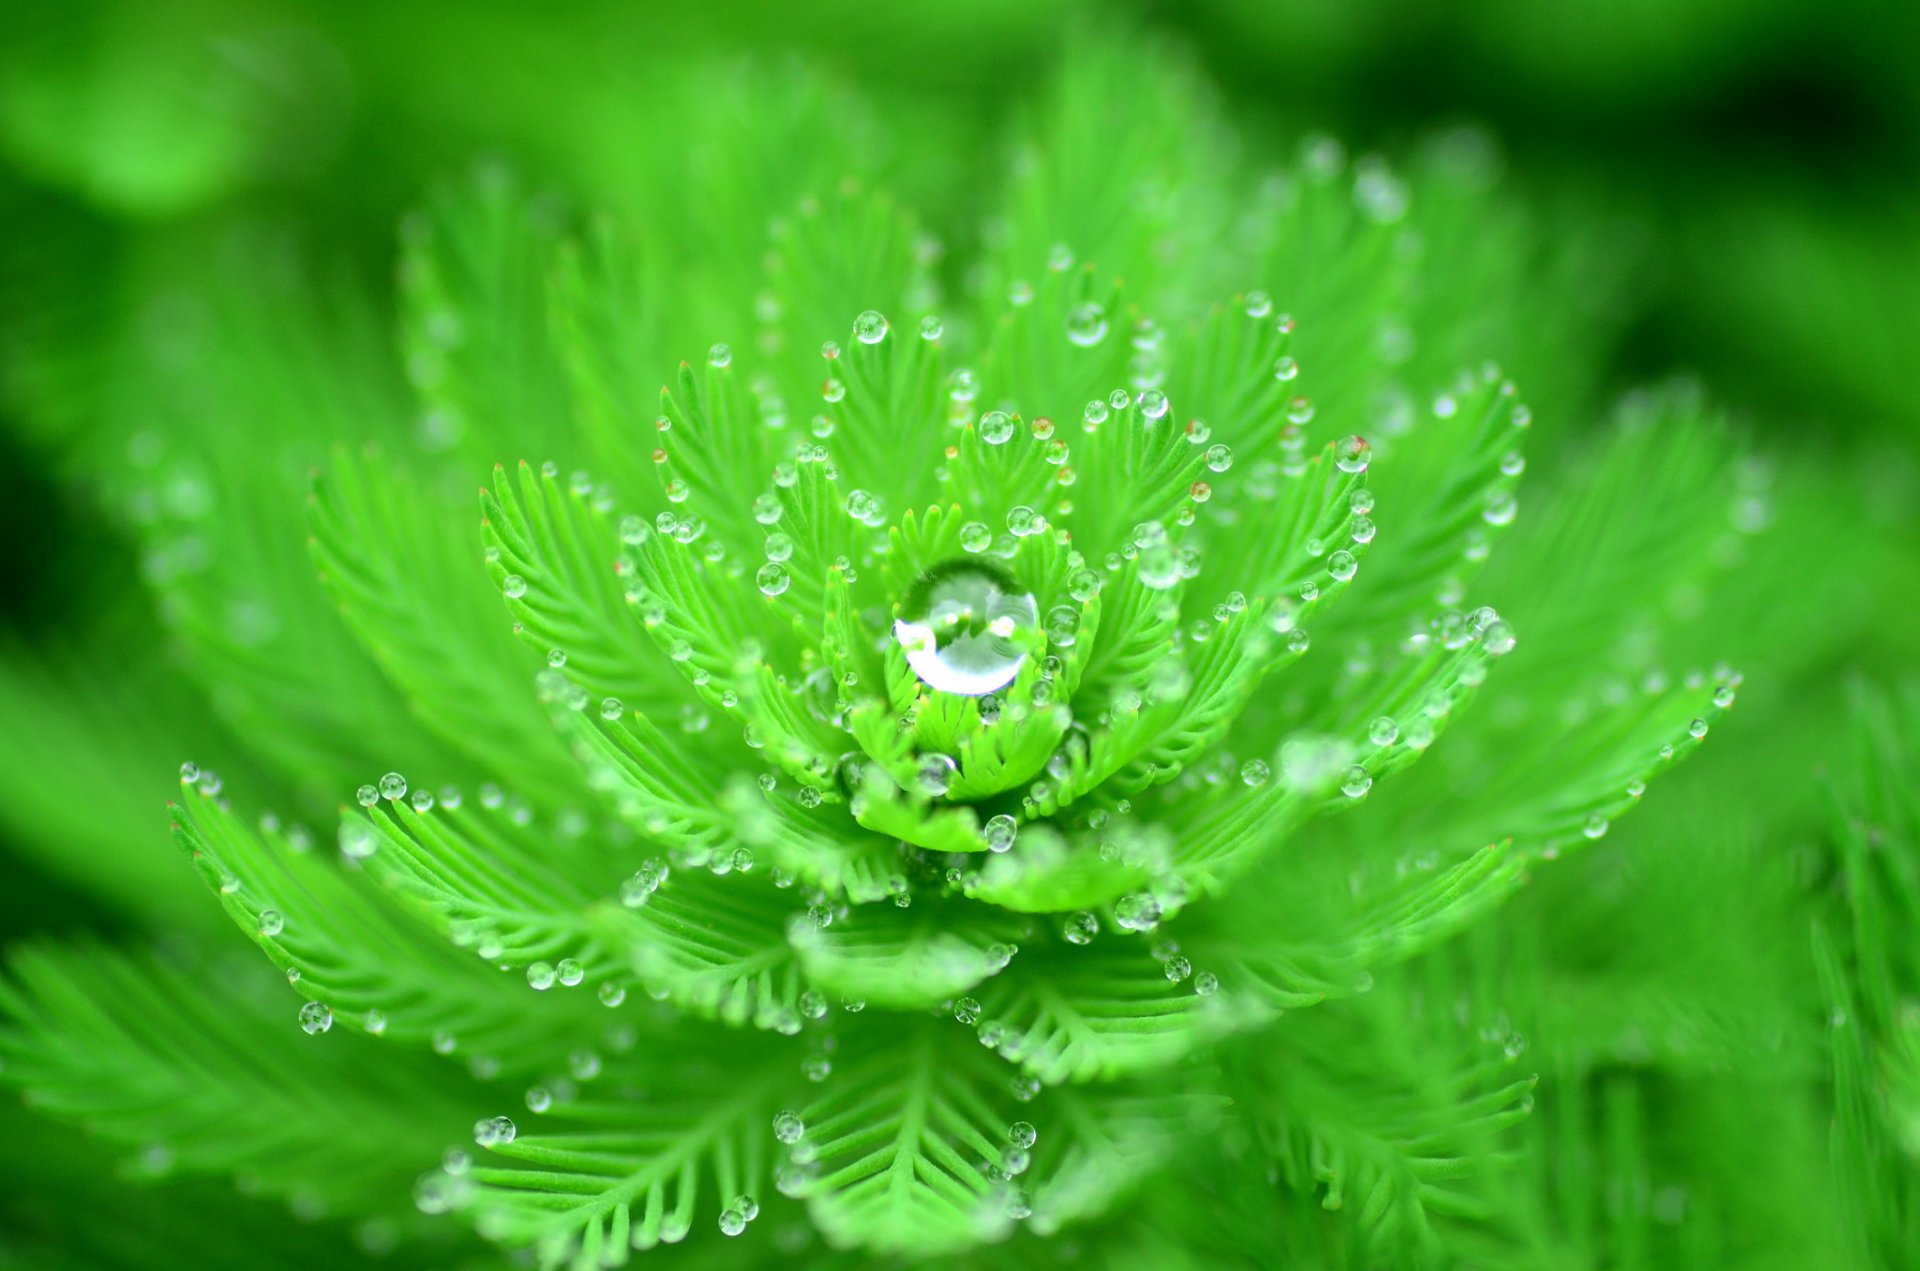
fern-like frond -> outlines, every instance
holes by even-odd
[[[464,1174],[446,1180],[483,1235],[514,1247],[530,1246],[544,1268],[626,1266],[634,1253],[685,1240],[697,1222],[715,1224],[728,1235],[739,1235],[768,1201],[775,1142],[771,1129],[781,1084],[767,1065],[720,1067],[650,1062],[631,1076],[701,1091],[664,1100],[649,1097],[625,1081],[615,1088],[626,1096],[574,1101],[554,1106],[537,1128],[505,1137],[494,1131],[480,1161]]]
[[[411,1056],[364,1038],[304,1035],[291,1004],[263,977],[207,967],[192,972],[97,946],[30,946],[13,952],[0,993],[10,1024],[0,1035],[6,1079],[42,1111],[136,1150],[148,1172],[182,1171],[229,1177],[318,1213],[400,1215],[414,1172],[460,1138],[470,1121],[458,1095],[463,1081],[428,1056]]]

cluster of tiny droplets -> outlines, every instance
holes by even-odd
[[[1052,690],[1063,656],[1079,643],[1082,606],[1128,565],[1170,619],[1179,616],[1174,591],[1201,574],[1203,557],[1177,534],[1216,499],[1215,479],[1236,470],[1236,456],[1202,417],[1179,420],[1164,389],[1165,334],[1148,319],[1119,324],[1100,301],[1087,299],[1065,305],[1060,334],[1073,349],[1097,348],[1121,329],[1129,343],[1128,385],[1085,403],[1078,415],[1081,435],[1117,426],[1177,429],[1204,468],[1172,520],[1136,523],[1118,549],[1092,562],[1073,549],[1059,521],[1071,522],[1074,430],[997,405],[980,410],[981,378],[964,366],[945,379],[950,424],[992,450],[1029,440],[1055,472],[1056,506],[1013,506],[998,524],[969,518],[956,529],[960,555],[892,629],[924,687],[974,697],[982,730],[1036,709],[1072,713]],[[851,390],[838,343],[824,345],[823,407],[748,510],[763,539],[759,563],[734,562],[688,505],[697,494],[665,448],[672,419],[656,419],[665,511],[619,520],[620,542],[637,550],[656,534],[698,551],[707,564],[750,579],[769,604],[791,604],[796,545],[781,497],[808,464],[838,482],[826,445]],[[1205,999],[1222,991],[1218,975],[1193,963],[1161,925],[1186,903],[1186,886],[1167,870],[1165,834],[1135,818],[1128,799],[1075,817],[1098,840],[1101,859],[1147,870],[1154,881],[1097,912],[1082,909],[1024,925],[1026,935],[1085,947],[1108,929],[1147,937],[1146,951],[1170,985]],[[1366,798],[1374,779],[1352,747],[1293,741],[1269,759],[1216,752],[1179,773],[1174,790],[1330,781],[1347,800]],[[1307,541],[1317,576],[1267,601],[1265,626],[1289,654],[1305,653],[1311,639],[1298,618],[1327,585],[1350,583],[1375,532],[1373,493],[1356,487],[1343,525],[1350,543]],[[1271,361],[1270,376],[1283,390],[1277,457],[1239,466],[1246,498],[1266,503],[1310,468],[1305,430],[1316,414],[1311,399],[1290,392],[1301,366],[1286,353]],[[740,845],[705,851],[678,848],[645,860],[616,890],[623,908],[644,909],[681,869],[745,875],[756,867],[752,850]],[[988,861],[1021,851],[1024,825],[1036,821],[1088,742],[1078,723],[1022,800],[1028,819],[997,811],[977,827]],[[807,1027],[832,1024],[835,1003],[812,989],[757,1022],[782,1034],[810,1036],[799,1071],[812,1084],[833,1074],[831,1035]],[[1028,539],[1051,535],[1066,551],[1065,602],[1044,611],[999,568]],[[1460,614],[1458,595],[1442,590],[1447,615],[1411,639],[1454,648],[1475,640],[1494,658],[1515,647],[1513,631],[1491,608]],[[362,809],[404,808],[419,816],[458,813],[464,800],[453,786],[432,794],[392,771],[355,791]],[[820,1170],[800,1112],[776,1115],[771,1130],[783,1153],[774,1180],[782,1195],[802,1195]],[[903,850],[904,870],[891,883],[895,904],[910,905],[918,879],[964,893],[972,880],[968,855]],[[1139,686],[1122,689],[1095,722],[1112,726],[1152,701],[1178,700],[1192,689],[1183,660],[1158,660]],[[1422,751],[1432,744],[1446,703],[1368,722],[1365,747]],[[1017,1187],[1039,1135],[1032,1123],[1016,1120],[984,1172],[1006,1186],[1008,1211],[1024,1217],[1029,1203]],[[845,730],[859,679],[814,666],[798,687],[800,699],[822,721]],[[583,1047],[569,1054],[566,1069],[526,1089],[525,1108],[541,1116],[601,1073],[601,1052]],[[975,1032],[982,1045],[1018,1062],[1027,1040],[964,994],[934,1007]],[[549,650],[542,695],[617,725],[629,708],[614,696],[594,702],[565,676],[568,651]],[[818,808],[833,789],[858,799],[869,760],[852,751],[792,791],[802,807]],[[1355,204],[1381,222],[1399,218],[1406,192],[1389,171],[1364,162],[1355,168]],[[850,917],[849,903],[775,869],[773,884],[796,892],[796,927],[817,931]],[[440,1213],[463,1202],[469,1156],[456,1147],[415,1192],[421,1210]],[[525,982],[537,992],[579,987],[601,973],[572,956],[527,963]],[[838,511],[864,530],[884,531],[897,512],[879,491],[856,487],[836,492]],[[932,751],[916,756],[913,793],[940,802],[961,776],[956,756]],[[1197,644],[1250,607],[1237,590],[1174,638],[1176,645]],[[1246,318],[1285,337],[1296,325],[1264,292],[1251,291],[1240,302]],[[1048,654],[1027,702],[1004,693],[1029,655],[1023,637],[1037,632]],[[1374,448],[1357,434],[1333,443],[1333,464],[1344,474],[1367,472]],[[1491,530],[1513,522],[1518,505],[1507,483],[1487,492],[1478,519]],[[791,411],[769,380],[751,387],[761,423],[785,430]],[[724,1205],[717,1223],[726,1236],[741,1235],[760,1213],[754,1197],[739,1194]],[[1729,517],[1739,529],[1765,522],[1764,479],[1755,477]],[[474,1143],[492,1149],[514,1143],[515,1122],[497,1115],[475,1123]],[[487,785],[479,806],[524,827],[532,808]],[[339,839],[349,863],[376,852],[380,836],[356,820]],[[876,346],[894,331],[885,315],[868,309],[852,325],[856,343]],[[480,927],[456,932],[456,941],[491,962],[503,956],[498,936]],[[832,563],[851,583],[889,549],[873,534],[861,556]],[[298,1009],[300,1028],[317,1036],[335,1026],[334,1009],[310,1000]],[[576,472],[567,488],[606,513],[614,496]],[[666,617],[630,575],[628,594],[650,628]],[[600,1003],[620,1008],[629,990],[617,973],[593,986]],[[219,794],[219,776],[185,764],[181,779],[207,795]],[[991,974],[1008,967],[1019,946],[996,941],[982,955]],[[280,938],[286,920],[271,906],[257,910],[259,935]],[[1377,433],[1405,432],[1405,403],[1388,402]],[[942,319],[928,314],[915,327],[918,340],[937,345],[947,333]],[[1018,1070],[1008,1080],[1017,1101],[1033,1100],[1041,1083]],[[1015,280],[1007,298],[1016,309],[1036,304],[1040,289]],[[709,727],[707,711],[689,706],[679,724],[692,737]],[[715,343],[705,359],[715,373],[734,367],[734,350]],[[1719,670],[1715,706],[1730,706],[1739,677]],[[528,598],[529,580],[509,572],[500,585],[509,601]],[[787,774],[769,769],[752,782],[769,797],[783,790]],[[1500,475],[1517,479],[1526,463],[1516,448],[1499,459]],[[1434,398],[1430,413],[1444,419],[1461,409],[1456,392]],[[1046,263],[1054,276],[1074,269],[1072,252],[1056,247]],[[780,302],[769,295],[756,308],[764,324],[778,322]],[[1589,840],[1604,836],[1610,822],[1597,812],[1582,829]],[[434,1051],[453,1054],[459,1040],[443,1029],[432,1038]],[[1485,555],[1484,531],[1467,537],[1467,559]],[[385,1014],[363,1012],[366,1032],[386,1032]],[[563,815],[562,832],[587,833],[587,818]],[[1532,422],[1524,404],[1508,408],[1516,430]],[[843,995],[839,1013],[858,1014],[866,1003]],[[684,640],[667,650],[676,663],[691,659]],[[1370,668],[1364,652],[1349,658],[1350,674]],[[608,1047],[617,1053],[635,1043],[630,1029]],[[474,1055],[475,1074],[490,1075],[494,1061]],[[1382,333],[1383,346],[1411,339],[1399,330]],[[1624,792],[1637,800],[1645,785],[1636,777]],[[1688,734],[1703,738],[1708,723],[1694,719]],[[749,726],[747,745],[764,748]]]

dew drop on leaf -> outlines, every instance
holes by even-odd
[[[964,563],[945,567],[924,579],[903,607],[892,631],[911,669],[926,684],[935,690],[975,697],[997,690],[1012,682],[1028,654],[1017,636],[1039,625],[1036,599],[1002,575],[976,564]]]
[[[510,1118],[501,1115],[477,1121],[474,1127],[474,1138],[477,1144],[484,1147],[502,1146],[513,1142],[518,1129]]]
[[[1089,944],[1098,934],[1099,926],[1097,918],[1091,912],[1081,911],[1069,915],[1063,923],[1062,934],[1069,943],[1083,946]]]
[[[1066,320],[1066,334],[1069,341],[1077,347],[1091,347],[1101,343],[1108,331],[1108,323],[1104,308],[1096,302],[1089,301],[1075,306],[1069,310]]]
[[[1335,461],[1340,470],[1355,474],[1367,471],[1371,458],[1371,446],[1365,439],[1357,435],[1351,435],[1335,444]]]
[[[790,581],[789,571],[783,564],[770,560],[757,571],[755,580],[760,592],[770,598],[777,597],[784,593],[788,588]]]

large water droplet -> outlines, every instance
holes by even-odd
[[[1013,680],[1028,654],[1015,636],[1038,625],[1036,599],[999,574],[969,561],[945,567],[927,576],[902,608],[902,616],[894,623],[894,634],[916,676],[935,690],[977,697],[1004,687]]]

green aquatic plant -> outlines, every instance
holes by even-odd
[[[101,708],[163,737],[193,734],[218,762],[182,768],[173,835],[230,919],[273,965],[44,945],[17,951],[1,992],[3,1074],[39,1108],[134,1148],[136,1174],[225,1174],[311,1218],[351,1218],[362,1249],[450,1267],[481,1258],[464,1231],[542,1266],[596,1267],[681,1241],[707,1259],[1107,1255],[1165,1267],[1238,1237],[1245,1258],[1538,1265],[1540,1197],[1512,1179],[1538,1076],[1496,981],[1440,950],[1609,831],[1732,710],[1742,677],[1713,658],[1769,633],[1752,561],[1779,506],[1815,496],[1751,459],[1698,393],[1679,386],[1633,397],[1580,449],[1483,355],[1540,366],[1554,401],[1582,405],[1581,324],[1537,291],[1579,258],[1544,250],[1491,184],[1484,142],[1452,133],[1401,169],[1312,138],[1285,161],[1247,160],[1198,84],[1157,59],[1110,55],[1073,65],[1016,146],[1000,202],[962,264],[828,137],[865,127],[859,108],[806,80],[739,82],[664,212],[584,215],[489,163],[402,226],[397,356],[359,292],[314,281],[280,240],[240,234],[177,338],[126,358],[140,417],[113,485],[171,640],[214,710],[156,723],[143,690]],[[1553,474],[1535,512],[1526,471],[1536,449]],[[71,807],[30,803],[13,817],[58,825]]]

